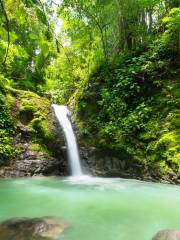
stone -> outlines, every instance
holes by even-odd
[[[0,223],[0,240],[50,240],[54,240],[58,239],[67,226],[67,225],[59,220],[50,217],[46,217],[44,218],[29,218],[11,219],[4,222]]]
[[[157,233],[153,238],[152,240],[180,240],[180,231],[175,230],[171,229],[165,229],[167,230],[162,230]]]

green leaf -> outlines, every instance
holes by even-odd
[[[37,8],[36,9],[36,13],[39,21],[46,25],[47,23],[46,17],[44,13],[41,9]]]
[[[41,46],[42,53],[45,58],[48,56],[49,52],[49,47],[48,43],[44,42]]]

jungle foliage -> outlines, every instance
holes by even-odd
[[[179,127],[180,63],[180,0],[66,0],[62,1],[44,0],[0,0],[0,85],[1,89],[11,87],[23,90],[30,90],[51,98],[54,103],[69,104],[73,111],[75,119],[79,127],[83,144],[88,145],[92,144],[104,148],[108,148],[126,152],[137,160],[151,165],[155,165],[163,171],[180,171],[180,149],[178,143],[180,139]]]

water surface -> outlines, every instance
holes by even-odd
[[[11,180],[0,180],[0,221],[16,217],[34,217],[53,216],[62,219],[71,226],[65,231],[63,235],[60,239],[65,240],[151,240],[152,236],[160,229],[173,228],[180,229],[180,187],[176,186],[142,182],[134,180],[114,179],[92,178],[39,178]]]

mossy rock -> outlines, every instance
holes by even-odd
[[[59,238],[59,237],[63,232],[67,226],[68,225],[59,220],[48,217],[44,218],[34,218],[30,219],[26,218],[18,219],[11,219],[6,221],[2,223],[0,223],[0,235],[1,239],[12,240],[55,240]]]
[[[50,115],[49,117],[50,113],[51,104],[49,100],[45,98],[41,97],[34,93],[33,92],[16,90],[11,90],[7,95],[7,100],[9,103],[12,115],[17,124],[21,125],[21,124],[26,126],[29,131],[38,131],[35,123],[33,126],[32,122],[37,122],[39,119],[39,122],[51,122]],[[16,107],[13,107],[15,103]]]
[[[9,106],[10,111],[14,124],[16,128],[17,134],[19,133],[20,142],[28,141],[28,146],[39,146],[34,151],[39,151],[50,154],[50,155],[55,157],[57,149],[61,147],[58,145],[57,140],[59,137],[59,132],[58,125],[52,110],[51,105],[51,101],[48,99],[40,96],[32,92],[19,90],[9,89],[6,95],[6,100]]]

